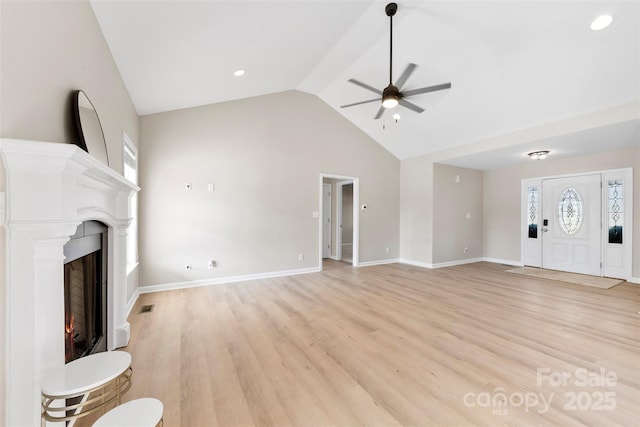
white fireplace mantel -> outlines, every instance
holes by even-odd
[[[127,345],[129,338],[129,325],[127,321],[126,234],[130,219],[130,197],[139,188],[75,145],[4,139],[0,139],[0,153],[5,171],[4,217],[0,219],[6,235],[4,285],[6,311],[4,320],[6,325],[4,346],[5,358],[6,399],[5,404],[7,425],[36,426],[40,424],[40,384],[44,372],[63,366],[65,362],[64,334],[63,247],[83,221],[98,220],[109,226],[107,253],[107,345],[109,350]]]

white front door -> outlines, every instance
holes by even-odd
[[[323,229],[323,243],[322,258],[329,258],[331,254],[331,225],[332,221],[331,214],[332,210],[331,199],[331,184],[323,184],[323,222],[324,220]]]
[[[542,212],[542,268],[558,270],[601,276],[601,199],[601,174],[589,175],[547,179],[542,180]]]

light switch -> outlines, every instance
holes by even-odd
[[[215,189],[215,184],[211,183],[209,183],[208,186],[208,190],[209,192],[213,192]]]
[[[318,211],[313,211],[312,213],[312,217],[314,218],[318,218],[319,216],[319,215]]]

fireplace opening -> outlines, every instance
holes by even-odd
[[[97,221],[88,221],[81,224],[69,242],[64,247],[65,262],[64,267],[64,297],[65,319],[64,329],[65,351],[65,363],[97,352],[106,351],[106,327],[107,305],[106,301],[107,283],[107,226]]]

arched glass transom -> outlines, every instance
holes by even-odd
[[[579,193],[576,189],[569,187],[561,194],[558,204],[558,221],[562,231],[569,235],[575,234],[578,230],[582,222],[583,216],[583,203]]]

